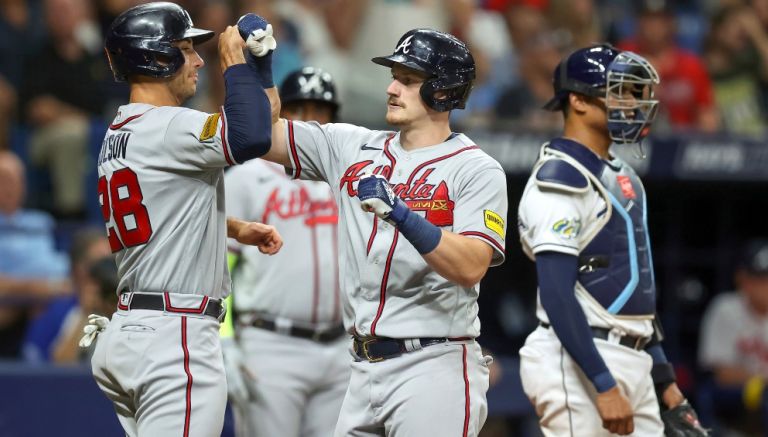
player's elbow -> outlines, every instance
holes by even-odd
[[[230,132],[230,147],[236,160],[241,163],[248,160],[262,156],[269,152],[272,144],[271,131],[271,126],[258,126],[241,132]]]
[[[478,266],[479,267],[469,268],[463,271],[457,272],[458,274],[454,281],[463,287],[467,288],[471,288],[480,283],[485,274],[487,270],[487,267],[483,268]]]

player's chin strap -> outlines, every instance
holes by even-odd
[[[639,159],[643,159],[647,158],[647,155],[644,149],[643,144],[643,140],[641,140],[636,143],[637,147],[634,150],[634,156]]]
[[[95,314],[90,314],[88,317],[88,322],[83,329],[84,334],[81,338],[78,343],[81,348],[88,348],[96,338],[100,332],[104,331],[110,322],[110,318]]]

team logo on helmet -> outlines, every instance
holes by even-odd
[[[317,74],[313,74],[310,76],[303,76],[299,78],[300,90],[302,94],[308,94],[313,93],[317,95],[322,95],[324,91],[323,83],[321,81],[321,77]]]
[[[406,54],[409,53],[411,42],[412,38],[413,40],[414,35],[410,35],[399,44],[395,50],[395,53],[401,52]]]

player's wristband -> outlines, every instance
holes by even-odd
[[[604,372],[600,373],[591,378],[596,390],[600,393],[606,392],[612,388],[617,385],[617,384],[609,370]]]
[[[265,56],[258,58],[253,55],[249,52],[246,53],[246,62],[256,74],[257,77],[264,89],[274,87],[272,68],[272,58],[274,51],[270,51]]]
[[[754,376],[745,383],[742,394],[744,404],[748,411],[756,411],[761,406],[765,389],[765,381],[759,376]]]
[[[416,249],[421,255],[432,252],[438,246],[442,236],[442,230],[419,215],[411,211],[399,198],[389,216],[389,220],[393,222],[402,234]]]
[[[668,386],[676,381],[676,377],[673,366],[668,362],[666,363],[658,363],[653,365],[651,371],[651,375],[654,385],[661,385]]]

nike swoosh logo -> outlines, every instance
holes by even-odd
[[[367,143],[361,146],[361,150],[380,150],[378,151],[384,150],[381,148],[377,148],[368,146]]]

